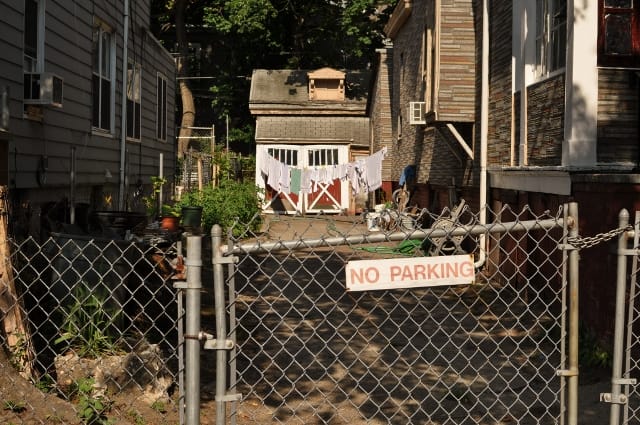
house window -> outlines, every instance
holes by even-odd
[[[24,71],[29,72],[43,72],[44,35],[44,0],[25,0],[24,29]]]
[[[104,27],[100,26],[94,29],[93,36],[93,109],[92,124],[94,128],[110,132],[113,132],[114,110],[115,78],[114,53],[114,35]]]
[[[167,141],[167,79],[163,75],[159,74],[157,76],[157,86],[156,109],[156,138],[163,141]]]
[[[536,75],[539,77],[544,77],[555,71],[559,70],[565,67],[566,61],[566,48],[567,32],[566,15],[567,7],[566,0],[536,0]]]
[[[126,136],[131,139],[140,140],[141,103],[141,69],[139,65],[130,62],[128,65],[127,76],[127,102],[126,106],[127,120],[127,131]]]
[[[640,7],[637,0],[599,0],[599,22],[598,45],[598,64],[602,66],[625,67],[640,67]]]

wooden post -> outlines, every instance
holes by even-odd
[[[8,188],[0,185],[0,313],[2,317],[2,327],[11,355],[11,362],[25,379],[31,379],[35,377],[33,366],[35,356],[23,302],[19,297],[16,289],[11,259],[11,253],[8,235],[8,213],[7,202]]]

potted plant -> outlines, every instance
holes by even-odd
[[[161,210],[161,215],[160,220],[162,228],[172,232],[178,231],[181,213],[181,205],[163,204]]]

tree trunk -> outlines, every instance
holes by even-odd
[[[179,78],[178,82],[182,104],[182,115],[179,134],[178,135],[178,158],[182,158],[188,149],[191,133],[191,127],[194,125],[196,112],[195,107],[194,98],[187,79],[189,75],[189,68],[188,59],[189,51],[185,25],[185,12],[187,0],[175,0],[175,16],[176,36],[178,47],[179,55],[177,59],[177,74]]]
[[[11,361],[23,377],[30,379],[35,378],[33,365],[35,357],[25,309],[23,303],[16,289],[11,259],[11,254],[8,236],[8,215],[7,202],[8,190],[6,186],[0,186],[0,312],[2,319],[2,328],[11,356]]]

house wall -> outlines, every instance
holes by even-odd
[[[399,181],[402,171],[409,165],[416,165],[416,185],[410,188],[412,195],[410,203],[422,207],[442,208],[454,201],[448,197],[452,185],[460,188],[470,183],[469,174],[471,162],[444,124],[449,123],[472,122],[475,118],[475,78],[476,64],[474,55],[475,41],[474,15],[471,1],[442,0],[437,10],[431,1],[413,1],[411,13],[401,27],[394,26],[393,39],[392,120],[394,145],[391,151],[391,178],[395,185]],[[410,124],[409,104],[413,101],[422,101],[432,95],[437,121],[427,119],[427,124],[421,125]],[[426,52],[424,44],[426,27],[434,25],[436,35],[434,65],[438,72],[423,72]],[[469,137],[468,143],[473,147],[473,138]]]
[[[638,165],[640,161],[639,143],[640,137],[639,131],[640,121],[640,79],[637,72],[627,70],[600,68],[598,72],[598,105],[597,130],[598,134],[597,159],[599,163],[624,163]]]
[[[23,114],[23,76],[22,59],[24,2],[20,0],[6,0],[0,6],[0,48],[3,52],[0,58],[0,81],[10,86],[10,125],[8,148],[9,187],[16,203],[30,206],[37,217],[39,205],[51,201],[59,201],[70,194],[71,149],[75,146],[76,164],[76,201],[100,207],[95,195],[107,190],[112,192],[113,200],[117,201],[120,169],[120,136],[122,91],[123,1],[68,2],[61,0],[47,0],[45,12],[45,32],[44,71],[56,74],[64,79],[64,98],[62,108],[43,106],[40,120],[30,118]],[[142,117],[141,142],[126,142],[126,179],[133,189],[139,180],[145,184],[150,184],[150,176],[158,174],[158,153],[165,154],[164,175],[171,178],[174,172],[173,159],[174,121],[174,64],[172,58],[148,32],[149,22],[149,1],[131,1],[130,20],[129,56],[142,62]],[[92,131],[92,31],[95,17],[113,27],[116,43],[116,66],[115,133],[108,136]],[[159,69],[167,78],[168,119],[167,142],[161,142],[156,139],[156,73]],[[137,207],[129,202],[130,207]]]
[[[371,136],[371,153],[376,152],[386,146],[389,152],[392,152],[393,148],[392,120],[391,105],[391,89],[392,85],[391,80],[393,73],[392,52],[391,48],[378,49],[378,58],[377,71],[370,96],[371,102],[369,109]],[[392,179],[393,169],[391,161],[383,161],[382,168],[382,175],[384,195],[380,195],[381,198],[387,199],[391,199],[392,191]],[[381,199],[375,200],[374,198],[373,202],[381,201]]]
[[[562,143],[564,136],[564,113],[565,83],[564,74],[560,74],[552,78],[547,79],[539,83],[527,87],[527,144],[526,148],[527,154],[526,164],[530,166],[558,166],[562,164]]]
[[[512,143],[512,124],[513,112],[511,59],[512,61],[512,38],[503,32],[505,28],[510,29],[512,25],[512,2],[493,2],[491,6],[490,37],[491,42],[489,52],[490,73],[489,78],[489,108],[488,113],[489,119],[488,128],[487,167],[511,165]],[[480,120],[476,120],[476,157],[480,159]],[[482,61],[481,40],[477,40],[477,58],[478,62]],[[481,17],[481,8],[476,8],[476,14]],[[482,19],[478,17],[478,25],[482,25]],[[477,117],[481,114],[478,108]],[[478,78],[478,88],[480,88],[480,82]]]
[[[476,34],[474,26],[474,17],[471,0],[442,0],[440,4],[439,53],[438,58],[439,62],[437,103],[438,119],[442,121],[471,122],[475,121],[475,85],[476,64],[475,59],[475,44]]]

